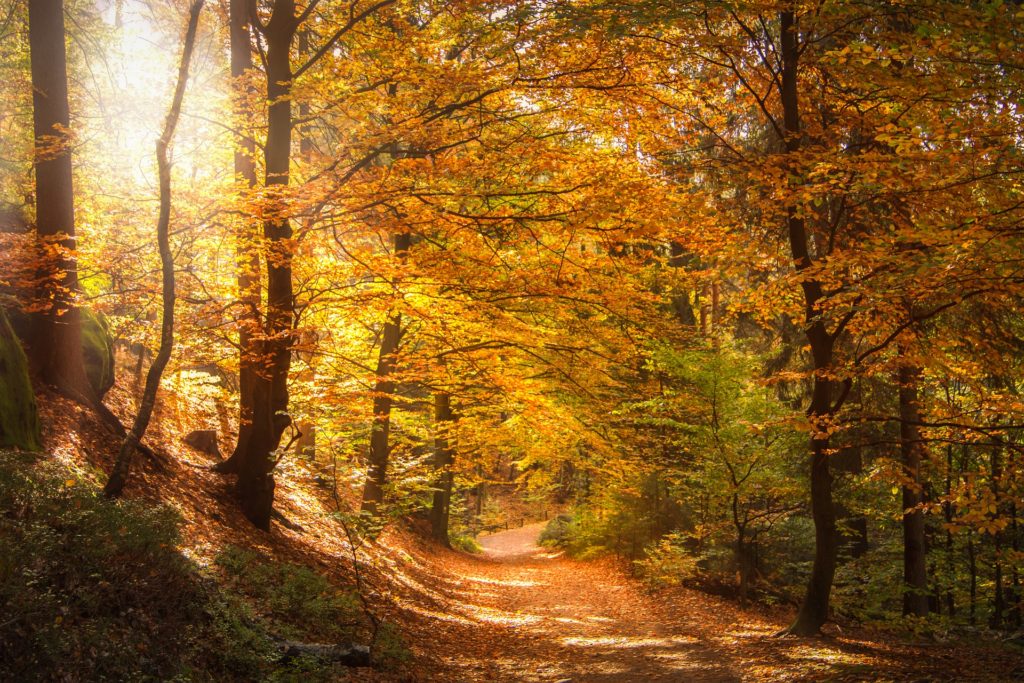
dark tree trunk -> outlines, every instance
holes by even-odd
[[[259,355],[256,341],[260,335],[261,317],[260,257],[256,241],[257,222],[253,218],[254,212],[244,207],[237,218],[235,239],[236,251],[237,284],[239,293],[239,431],[235,449],[229,458],[216,466],[217,471],[237,473],[242,455],[252,434],[255,378]],[[243,124],[248,118],[248,105],[252,99],[252,87],[243,84],[243,80],[252,68],[252,47],[248,0],[230,0],[229,7],[231,74],[236,83],[234,110],[235,125],[243,127],[235,141],[234,166],[235,181],[244,188],[250,190],[256,186],[255,143],[250,130]]]
[[[393,374],[396,366],[396,356],[402,334],[400,313],[392,313],[388,318],[383,328],[376,371],[377,379],[374,389],[373,412],[367,474],[363,493],[362,510],[375,515],[384,498],[384,489],[387,482],[387,472],[390,450],[390,421],[395,385]],[[394,234],[394,249],[397,259],[404,261],[411,243],[411,235],[407,233]]]
[[[243,512],[258,529],[269,530],[275,485],[273,473],[276,463],[276,452],[284,432],[292,420],[288,415],[288,377],[290,368],[293,322],[292,257],[292,234],[285,197],[290,178],[292,77],[290,53],[297,26],[294,0],[277,0],[264,33],[266,39],[268,123],[265,150],[265,196],[263,236],[267,244],[267,309],[262,336],[256,356],[261,364],[260,371],[252,374],[251,408],[252,418],[249,434],[239,448],[237,489]]]
[[[969,583],[969,622],[972,626],[976,624],[977,586],[977,569],[976,552],[973,537],[973,532],[968,529],[967,542],[968,566],[970,580]]]
[[[736,533],[735,552],[735,560],[737,565],[738,579],[738,596],[741,603],[745,604],[748,596],[750,574],[752,570],[751,551],[747,540],[746,527],[746,522],[740,518],[739,509],[739,495],[734,492],[731,503],[733,522]]]
[[[952,617],[956,612],[955,600],[953,590],[955,572],[953,534],[949,527],[952,523],[955,515],[955,508],[950,499],[952,488],[953,464],[953,445],[947,445],[946,460],[945,493],[945,499],[942,505],[947,528],[945,532],[945,561],[946,567],[945,590],[945,599],[947,614]]]
[[[160,346],[147,375],[145,387],[135,421],[125,437],[104,491],[108,497],[120,496],[129,474],[131,458],[148,428],[163,372],[169,360],[173,346],[175,291],[174,261],[169,240],[171,201],[171,172],[168,151],[180,114],[200,13],[205,0],[196,0],[191,6],[175,92],[162,134],[156,145],[159,176],[159,212],[157,228],[157,238],[162,270],[162,316]]]
[[[833,381],[827,373],[831,366],[835,339],[827,330],[818,310],[823,294],[821,282],[805,277],[801,282],[805,305],[805,331],[813,361],[813,385],[811,402],[807,411],[812,425],[812,436],[810,441],[811,467],[811,510],[815,528],[815,555],[807,589],[796,620],[786,632],[797,635],[814,635],[828,619],[830,595],[837,561],[838,544],[835,509],[832,492],[832,476],[829,465],[830,440],[823,427],[838,408],[833,402]],[[780,15],[782,69],[781,90],[785,134],[784,145],[787,153],[795,154],[802,148],[797,76],[800,50],[794,12],[784,10]],[[787,230],[794,266],[798,272],[807,271],[812,265],[805,223],[797,207],[787,206]]]
[[[672,295],[671,302],[672,309],[678,321],[684,326],[691,328],[697,326],[697,319],[694,313],[688,291],[677,291]],[[679,242],[673,241],[670,246],[671,256],[668,262],[671,268],[683,268],[689,259],[683,247]]]
[[[923,492],[921,478],[922,443],[918,424],[920,421],[918,387],[920,372],[917,368],[902,365],[898,371],[898,389],[900,420],[900,444],[903,472],[907,482],[902,486],[904,590],[903,611],[904,615],[926,616],[929,611],[925,529],[925,520],[923,510],[919,508],[923,502]]]
[[[68,97],[63,0],[29,0],[29,36],[33,97],[33,118],[35,141],[36,221],[40,255],[39,290],[35,298],[46,305],[33,315],[29,358],[44,381],[83,403],[97,405],[99,399],[88,380],[83,361],[81,322],[75,299],[79,289],[75,251],[75,220],[70,139],[70,115]]]
[[[990,627],[994,629],[1003,629],[1006,604],[1006,598],[1003,585],[1003,534],[1000,530],[993,534],[994,552],[994,576],[992,612],[989,623]],[[1001,494],[1002,462],[1001,446],[992,447],[990,463],[991,487],[993,498],[996,502],[996,515],[1001,513],[999,502]]]
[[[450,543],[449,532],[450,507],[454,475],[452,469],[454,461],[454,451],[451,432],[454,422],[450,393],[439,391],[434,395],[434,415],[435,433],[434,466],[436,477],[431,512],[431,527],[433,537],[448,547]]]

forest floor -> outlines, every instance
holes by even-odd
[[[819,638],[773,638],[792,618],[792,608],[743,607],[732,601],[682,587],[650,593],[613,560],[577,561],[536,545],[540,524],[481,537],[484,553],[477,555],[446,549],[424,538],[414,523],[392,525],[379,540],[358,551],[368,593],[378,615],[397,625],[412,657],[383,670],[352,670],[350,680],[417,683],[528,682],[739,681],[1024,681],[1024,657],[992,642],[915,643],[895,631],[827,627],[829,635]],[[289,457],[279,467],[276,507],[297,526],[274,523],[270,533],[258,532],[246,523],[234,501],[229,481],[207,469],[217,460],[183,446],[180,437],[190,429],[212,425],[195,407],[162,406],[149,442],[160,444],[163,466],[140,461],[129,484],[128,495],[161,502],[177,509],[184,523],[182,552],[204,566],[227,544],[249,548],[269,558],[304,565],[343,585],[352,583],[352,550],[331,514],[336,503],[325,491],[323,468]],[[101,483],[118,443],[84,409],[64,399],[46,394],[39,403],[48,451],[82,477]],[[127,405],[117,405],[120,413],[131,414]]]
[[[483,556],[448,553],[409,560],[419,571],[399,574],[410,593],[404,608],[421,616],[414,641],[419,661],[431,660],[428,680],[553,682],[708,681],[1003,681],[1024,679],[1024,661],[1001,650],[915,644],[879,632],[847,631],[815,639],[774,638],[791,616],[787,609],[776,612],[743,608],[729,601],[681,587],[651,595],[610,561],[579,562],[536,544],[541,523],[482,537]]]

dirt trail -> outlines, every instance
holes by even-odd
[[[699,682],[716,681],[993,681],[1024,680],[1024,659],[1007,653],[997,655],[991,648],[909,643],[884,632],[828,628],[829,636],[809,639],[773,637],[792,617],[792,609],[742,608],[733,602],[681,587],[650,594],[611,562],[579,562],[535,544],[542,526],[538,524],[482,537],[485,554],[474,556],[411,543],[392,562],[387,578],[413,648],[412,673],[395,678],[402,681],[599,683],[645,681]]]
[[[467,580],[484,582],[490,589],[484,598],[490,603],[517,616],[517,631],[536,643],[528,659],[519,662],[518,680],[556,681],[568,678],[578,681],[670,680],[677,681],[731,681],[739,679],[695,633],[681,633],[670,621],[657,602],[608,565],[574,562],[535,544],[543,525],[533,525],[481,538],[486,560],[478,563],[479,575]]]
[[[428,680],[475,681],[681,681],[735,681],[741,679],[714,645],[704,641],[695,627],[682,624],[611,565],[595,562],[576,562],[535,544],[543,525],[537,524],[482,537],[483,557],[456,556],[444,560],[445,574],[405,578],[421,593],[428,590],[436,600],[433,605],[405,605],[430,620],[427,629],[436,648],[419,654],[441,663],[445,677],[428,676]],[[429,569],[425,561],[418,569]]]

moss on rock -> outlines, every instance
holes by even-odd
[[[35,398],[28,372],[27,360],[18,338],[11,327],[5,312],[0,307],[0,447],[15,447],[28,450],[41,450],[40,426]]]
[[[87,375],[92,387],[101,398],[113,386],[115,378],[114,371],[115,365],[113,341],[109,331],[109,327],[104,316],[85,307],[80,307],[80,312],[82,327],[83,358]]]

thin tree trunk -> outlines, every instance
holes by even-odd
[[[976,554],[972,531],[968,529],[967,543],[968,565],[970,581],[969,582],[969,622],[972,626],[976,624],[977,584],[977,569]]]
[[[902,487],[904,588],[903,611],[904,615],[926,616],[929,612],[925,536],[925,523],[924,514],[920,507],[923,502],[923,492],[921,480],[921,437],[918,425],[920,421],[918,387],[920,372],[917,368],[902,364],[898,371],[898,388],[900,419],[900,445],[904,477],[908,480]],[[905,351],[900,347],[900,356]]]
[[[74,206],[63,0],[32,0],[28,3],[30,52],[33,98],[33,121],[35,141],[36,231],[40,256],[39,284],[36,299],[44,305],[33,317],[29,358],[45,382],[81,402],[94,405],[100,402],[88,380],[83,361],[80,314],[75,302],[79,289],[77,273]]]
[[[374,389],[373,412],[367,474],[363,493],[362,510],[375,515],[384,498],[390,449],[390,421],[395,385],[393,375],[396,365],[396,355],[402,335],[400,313],[392,313],[388,318],[383,328],[376,372],[377,380]],[[395,255],[400,261],[405,261],[411,242],[411,233],[396,233],[393,238]]]
[[[952,488],[953,456],[953,445],[947,445],[945,492],[946,499],[943,504],[944,517],[947,524],[945,535],[945,541],[946,559],[945,598],[947,614],[951,617],[955,616],[956,611],[953,584],[955,575],[953,534],[949,527],[952,523],[955,515],[955,508],[950,499]]]
[[[994,552],[994,578],[992,612],[989,624],[992,629],[1001,629],[1004,625],[1004,615],[1006,604],[1003,582],[1003,535],[1000,530],[993,534]],[[1000,508],[999,501],[1001,493],[1000,480],[1002,476],[1001,446],[992,447],[990,462],[991,490],[997,507],[996,514],[1000,514]]]
[[[451,468],[454,462],[454,451],[451,432],[454,425],[454,416],[451,407],[451,395],[445,391],[438,391],[434,396],[435,447],[434,456],[434,466],[436,477],[431,512],[431,525],[433,537],[445,545],[450,545],[449,532],[450,507],[454,476]]]
[[[108,497],[120,496],[129,474],[132,455],[146,432],[152,415],[162,374],[169,360],[173,346],[175,291],[174,262],[169,240],[171,201],[171,182],[168,152],[180,114],[201,10],[205,0],[195,0],[191,6],[175,92],[162,134],[156,146],[159,176],[159,213],[157,227],[157,239],[162,271],[162,316],[160,345],[154,361],[148,370],[144,392],[134,423],[125,438],[104,491]]]
[[[832,477],[829,465],[830,440],[822,426],[838,409],[833,403],[833,381],[826,375],[831,365],[835,340],[828,332],[817,308],[824,295],[821,283],[811,278],[803,278],[801,282],[805,303],[805,334],[810,346],[814,369],[812,397],[807,413],[812,425],[812,436],[810,440],[811,466],[811,510],[815,528],[815,554],[807,589],[796,620],[785,632],[797,635],[816,635],[828,618],[830,597],[837,561],[838,545],[835,508],[832,493]],[[784,145],[788,154],[795,155],[801,149],[801,132],[797,77],[799,58],[798,33],[793,10],[780,12],[782,72],[781,89],[785,135]],[[805,223],[797,207],[790,205],[787,209],[787,227],[791,253],[796,270],[801,273],[812,266]]]

